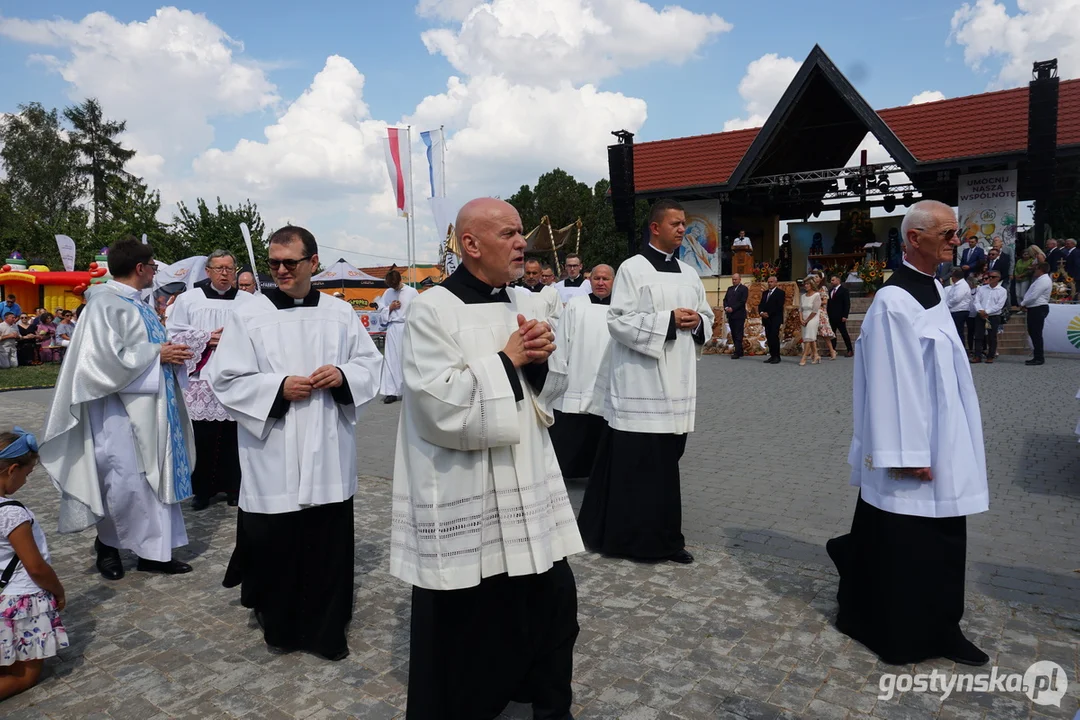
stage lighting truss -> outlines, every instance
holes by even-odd
[[[765,188],[772,194],[776,188],[789,188],[788,197],[793,200],[804,199],[804,193],[799,189],[798,185],[829,183],[828,188],[821,196],[823,200],[828,199],[858,197],[875,197],[888,195],[909,197],[918,191],[912,183],[892,184],[890,174],[905,172],[897,163],[879,163],[866,165],[753,177],[741,185],[748,188]]]

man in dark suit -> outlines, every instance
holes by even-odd
[[[1077,243],[1074,238],[1070,238],[1065,241],[1063,254],[1065,261],[1065,267],[1066,273],[1074,280],[1074,287],[1080,288],[1080,250],[1077,249]],[[1080,294],[1074,293],[1073,299],[1076,300]]]
[[[739,359],[743,354],[743,341],[746,317],[746,304],[748,296],[748,288],[741,283],[741,276],[736,272],[732,277],[732,286],[726,291],[723,304],[726,317],[731,329],[731,335],[733,344],[732,359]]]
[[[839,277],[835,275],[830,278],[831,285],[827,307],[829,322],[834,334],[830,341],[834,350],[838,346],[837,334],[842,336],[847,350],[846,357],[853,357],[853,346],[846,325],[850,312],[851,303],[849,291],[842,284]]]
[[[965,273],[965,276],[969,275],[978,262],[985,259],[985,253],[983,249],[977,245],[977,238],[973,236],[968,238],[968,246],[962,252],[960,264]]]
[[[1058,247],[1058,240],[1051,238],[1046,241],[1046,260],[1050,267],[1050,274],[1052,275],[1058,271],[1059,263],[1063,256],[1064,251],[1062,247]]]
[[[768,281],[768,287],[762,295],[758,310],[765,328],[768,347],[770,356],[765,362],[769,364],[777,364],[781,363],[780,354],[780,332],[784,319],[785,292],[779,288],[776,276],[769,276]]]
[[[1008,278],[1010,265],[1008,254],[1003,254],[999,247],[994,247],[989,250],[987,257],[987,273],[994,271],[998,272],[1002,278]]]

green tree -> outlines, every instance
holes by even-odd
[[[78,203],[84,194],[85,184],[77,172],[78,152],[63,135],[57,110],[46,110],[39,102],[19,106],[19,112],[6,117],[0,126],[0,142],[4,143],[0,155],[6,177],[0,185],[0,251],[7,253],[17,248],[28,258],[40,259],[51,266],[59,265],[59,254],[56,248],[54,234],[67,234],[76,239],[85,233],[88,213]]]
[[[154,250],[156,259],[165,263],[172,263],[186,256],[181,242],[169,226],[157,219],[162,206],[159,191],[151,191],[141,179],[133,178],[120,184],[110,199],[111,211],[90,235],[92,241],[88,243],[77,243],[77,265],[88,264],[102,247],[106,247],[119,238],[130,235],[140,239],[144,233]]]
[[[71,124],[73,129],[70,135],[70,143],[82,157],[77,169],[80,175],[89,180],[92,200],[94,229],[105,219],[110,209],[111,196],[115,197],[116,193],[123,192],[131,177],[124,169],[124,165],[136,155],[135,151],[123,147],[115,138],[126,130],[126,121],[112,121],[104,118],[99,102],[90,97],[81,104],[65,109],[64,115]]]
[[[249,262],[246,247],[239,227],[241,223],[246,223],[250,231],[257,264],[265,260],[267,243],[266,229],[255,203],[248,200],[234,207],[223,203],[219,197],[216,201],[216,209],[211,210],[204,199],[198,197],[195,209],[190,209],[182,202],[178,203],[178,213],[174,216],[172,226],[180,257],[189,257],[195,255],[207,255],[216,249],[227,249],[235,254],[241,267]]]

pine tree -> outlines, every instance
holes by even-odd
[[[126,130],[126,121],[111,121],[103,117],[101,106],[95,98],[88,98],[82,104],[65,109],[64,114],[73,127],[70,137],[71,145],[82,155],[82,161],[77,167],[79,174],[90,180],[92,196],[93,222],[96,231],[110,209],[111,198],[126,187],[131,177],[124,169],[124,165],[135,155],[135,151],[125,148],[115,138]]]

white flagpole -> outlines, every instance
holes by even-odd
[[[441,173],[441,196],[445,198],[446,196],[446,162],[445,158],[446,150],[446,138],[444,126],[440,124],[440,159],[442,172]]]
[[[413,180],[412,173],[411,136],[411,126],[407,126],[406,133],[407,147],[406,156],[409,160],[406,194],[407,198],[407,240],[410,275],[410,281],[415,282],[415,265],[416,261],[415,252],[415,228]]]

